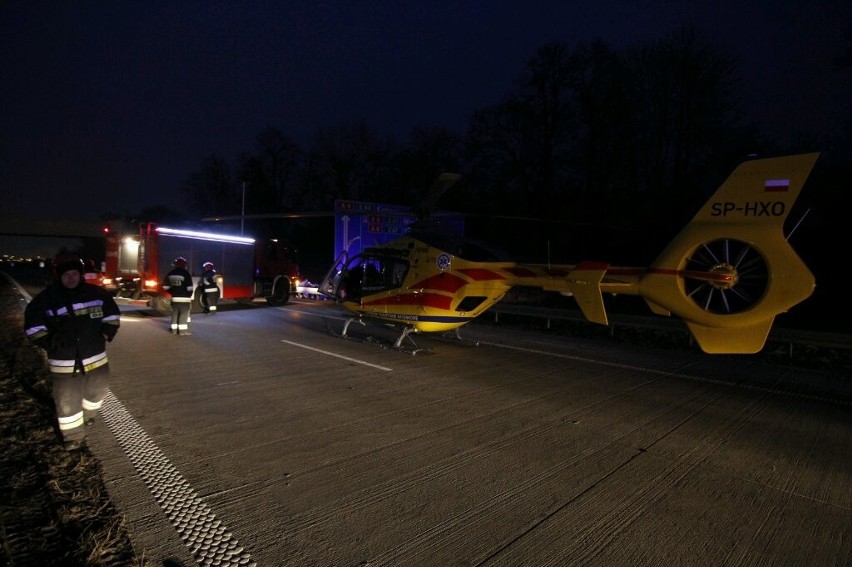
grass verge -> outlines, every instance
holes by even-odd
[[[0,490],[0,534],[2,538],[1,566],[128,566],[135,567],[143,565],[135,556],[125,525],[125,519],[114,509],[102,480],[100,463],[86,448],[73,452],[64,451],[57,428],[50,381],[43,352],[28,342],[23,331],[23,312],[20,298],[5,278],[0,278],[0,413],[0,469],[3,475]]]

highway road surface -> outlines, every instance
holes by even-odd
[[[511,329],[480,321],[464,328],[461,336],[479,344],[417,336],[416,343],[425,351],[412,355],[385,348],[396,334],[385,327],[352,325],[353,341],[331,335],[343,327],[342,314],[330,302],[305,302],[192,315],[192,336],[171,336],[167,319],[126,308],[119,336],[108,346],[113,374],[110,393],[88,440],[91,451],[103,464],[103,477],[116,507],[125,515],[134,549],[152,565],[364,566],[783,565],[849,565],[852,560],[852,413],[848,391],[850,376],[770,364],[747,357],[670,351]]]

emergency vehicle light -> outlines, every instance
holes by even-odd
[[[254,244],[255,239],[246,237],[225,235],[194,231],[161,227],[157,227],[158,233],[177,237],[210,241],[231,243],[236,244],[250,245]]]

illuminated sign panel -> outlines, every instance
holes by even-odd
[[[407,206],[346,200],[335,200],[335,244],[334,248],[336,257],[344,250],[348,250],[350,257],[360,252],[362,248],[380,245],[405,234],[406,229],[416,218],[415,214]]]
[[[415,213],[407,206],[346,200],[335,200],[335,220],[334,253],[336,258],[346,249],[349,253],[349,257],[356,255],[364,248],[378,246],[406,234],[407,229],[416,219]],[[442,221],[460,235],[464,235],[464,216],[457,213],[442,216]]]

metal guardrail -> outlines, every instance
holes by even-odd
[[[767,342],[783,343],[788,346],[789,356],[793,357],[795,347],[814,347],[852,351],[852,334],[830,333],[806,330],[781,328],[774,327],[770,332]],[[580,312],[569,309],[517,304],[498,304],[489,309],[488,313],[493,314],[494,322],[498,322],[501,315],[521,316],[544,319],[546,328],[550,329],[553,321],[567,321],[592,325],[596,327],[601,326],[587,320]],[[671,318],[610,313],[608,330],[613,337],[617,327],[663,331],[684,334],[692,345],[694,341],[684,322],[677,318]]]

